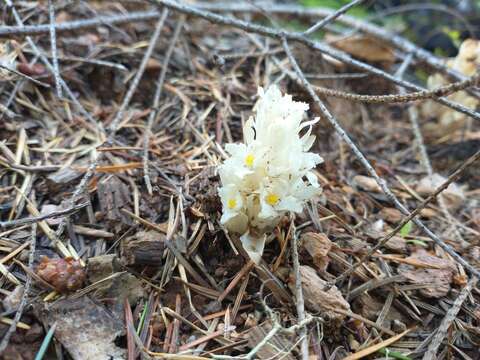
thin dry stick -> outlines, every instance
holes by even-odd
[[[411,213],[408,210],[398,199],[389,188],[384,179],[381,179],[370,163],[333,116],[316,94],[313,88],[306,78],[292,54],[286,38],[283,38],[282,43],[289,59],[303,85],[317,105],[319,106],[321,112],[327,119],[334,128],[337,133],[347,144],[366,169],[368,173],[372,176],[390,201],[394,204],[397,209],[407,216],[408,221],[411,220],[418,226],[444,250],[454,258],[458,262],[468,269],[471,273],[480,276],[480,271],[476,269],[466,261],[449,246],[444,242],[428,228],[418,219],[414,217],[418,212],[417,209]],[[474,156],[467,160],[459,170],[464,169],[471,165],[474,161],[480,158],[480,150]],[[456,177],[452,175],[448,180],[453,181]],[[440,192],[444,190],[441,185]],[[431,195],[428,199],[433,200]],[[438,195],[436,191],[433,195]],[[458,176],[458,169],[456,173]]]
[[[476,86],[480,79],[480,74],[475,74],[475,75],[464,80],[438,87],[438,88],[430,90],[425,90],[408,93],[402,88],[400,94],[382,95],[363,95],[346,92],[318,86],[313,86],[316,92],[322,95],[341,98],[357,102],[374,103],[401,103],[410,102],[428,99],[435,99],[439,97],[443,97],[468,88],[472,86]]]
[[[178,21],[164,59],[161,72],[158,79],[151,112],[148,119],[146,129],[145,127],[143,150],[143,160],[144,180],[149,194],[152,195],[153,191],[149,174],[149,164],[148,160],[149,150],[149,140],[152,126],[157,114],[162,93],[163,85],[165,80],[169,62],[175,48],[179,35],[184,24],[185,18],[183,15],[182,18]]]
[[[405,88],[417,91],[425,91],[426,89],[409,82],[401,80],[390,74],[380,69],[363,62],[355,59],[346,53],[338,50],[326,44],[310,40],[301,33],[295,32],[289,32],[255,24],[242,20],[230,17],[226,17],[181,3],[170,0],[148,0],[156,4],[164,6],[179,12],[203,18],[211,22],[235,27],[247,31],[278,39],[286,38],[287,40],[301,43],[312,49],[328,55],[335,59],[370,73],[376,75]],[[458,103],[453,102],[444,98],[434,98],[433,100],[480,121],[480,113],[466,107]]]
[[[304,30],[303,35],[309,35],[312,33],[321,29],[329,23],[333,21],[345,13],[351,8],[364,2],[366,0],[355,0],[345,5],[333,13],[323,19],[305,31]]]
[[[112,121],[109,127],[110,134],[116,132],[120,122],[127,107],[136,90],[145,70],[147,63],[151,56],[157,42],[162,29],[166,18],[168,14],[167,8],[162,13],[158,21],[153,34],[151,38],[147,49],[143,57],[140,65],[134,78],[131,83],[131,84],[115,117]]]
[[[300,273],[300,265],[298,251],[298,235],[296,232],[295,226],[292,219],[291,227],[292,229],[291,245],[292,243],[292,255],[293,269],[295,276],[295,296],[297,312],[297,318],[299,323],[305,320],[305,309],[303,293],[302,286],[302,281]],[[301,343],[301,352],[303,360],[308,360],[309,356],[308,345],[308,336],[306,327],[302,327],[299,332],[299,335],[302,340]]]
[[[27,278],[24,288],[21,300],[18,307],[14,318],[12,323],[6,332],[0,343],[0,355],[5,350],[8,345],[11,335],[15,332],[17,325],[20,320],[27,302],[28,297],[32,281],[32,279],[29,273],[26,274]],[[36,236],[37,224],[32,224],[31,236],[30,245],[30,252],[28,266],[31,269],[33,265],[35,251],[36,245]]]
[[[449,328],[452,323],[455,319],[457,315],[460,310],[463,303],[472,289],[475,285],[478,279],[476,277],[472,277],[455,300],[452,306],[448,311],[438,329],[428,348],[423,357],[422,360],[432,360],[437,358],[436,355],[437,351],[446,335]]]
[[[54,24],[54,28],[57,33],[82,29],[93,28],[104,25],[110,25],[152,20],[156,18],[157,20],[161,13],[155,10],[153,11],[146,11],[134,12],[127,14],[104,16],[99,16],[92,19],[88,19],[65,22]],[[43,24],[37,25],[13,26],[0,26],[0,38],[3,37],[10,38],[14,36],[41,35],[49,32],[51,25]]]
[[[20,72],[16,70],[0,64],[0,69],[3,69],[9,72],[11,72],[21,77],[33,82],[38,85],[46,88],[50,88],[50,85],[46,83],[40,81],[27,75]]]
[[[48,0],[49,17],[50,25],[49,23],[50,33],[51,49],[54,74],[56,89],[58,98],[62,98],[62,88],[60,82],[60,77],[61,79],[58,61],[57,50],[56,40],[55,21],[55,10],[53,5],[52,0]]]
[[[35,217],[31,217],[8,221],[0,221],[0,228],[5,228],[22,225],[32,223],[36,223],[48,219],[53,218],[70,215],[75,212],[89,205],[86,201],[85,203],[81,203],[70,208],[62,210],[56,211],[43,215]]]

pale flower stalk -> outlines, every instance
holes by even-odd
[[[218,169],[222,185],[219,189],[223,210],[221,222],[229,232],[239,234],[244,248],[255,263],[260,261],[264,249],[266,234],[276,226],[282,217],[289,212],[298,213],[302,211],[305,202],[322,191],[312,170],[323,160],[319,155],[308,151],[314,143],[315,137],[311,135],[312,127],[319,119],[303,122],[309,104],[293,101],[291,95],[283,95],[277,86],[271,86],[265,93],[261,87],[259,91],[260,98],[254,108],[255,115],[246,122],[243,130],[244,144],[227,144],[225,150],[230,155]]]

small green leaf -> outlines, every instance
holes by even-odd
[[[428,244],[425,242],[421,240],[416,239],[412,239],[410,240],[406,240],[406,243],[412,243],[412,244],[424,247],[428,247]]]
[[[396,351],[392,351],[387,348],[382,348],[384,349],[380,349],[378,352],[387,357],[389,357],[402,360],[412,360],[411,358],[401,353]]]
[[[409,221],[402,227],[400,231],[400,235],[403,237],[405,237],[409,235],[412,229],[412,223],[413,222]]]

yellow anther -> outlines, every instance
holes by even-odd
[[[250,154],[246,156],[245,161],[245,165],[248,167],[252,167],[253,165],[254,160],[254,156]]]
[[[280,199],[278,195],[272,193],[272,194],[267,195],[265,199],[268,204],[272,206],[276,205]]]
[[[234,209],[236,207],[237,203],[238,202],[234,199],[229,199],[228,201],[228,205],[227,203],[229,209]]]

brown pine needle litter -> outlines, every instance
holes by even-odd
[[[195,2],[164,0],[136,2],[15,2],[4,0],[0,52],[0,358],[45,358],[55,352],[69,359],[265,359],[356,359],[395,356],[403,359],[476,358],[480,337],[480,291],[477,280],[480,273],[480,101],[478,93],[480,41],[464,38],[455,58],[440,58],[375,22],[353,16],[353,8],[375,13],[374,1],[351,0],[337,10],[279,2]],[[223,187],[217,169],[230,155],[226,143],[243,144],[245,127],[259,98],[258,89],[275,85],[284,93],[308,105],[307,119],[321,118],[311,129],[316,138],[310,151],[325,159],[310,172],[323,190],[305,201],[303,212],[282,214],[264,233],[265,246],[261,258],[252,260],[241,236],[222,225],[222,200],[217,191]],[[461,26],[475,29],[466,16]],[[280,149],[288,148],[291,139],[284,139]],[[245,158],[245,166],[253,166],[254,158]]]

